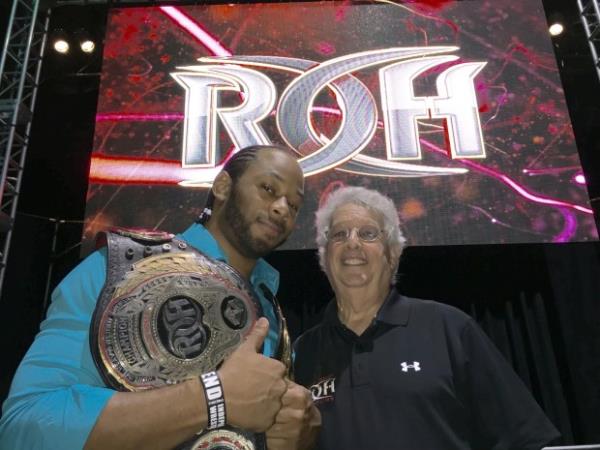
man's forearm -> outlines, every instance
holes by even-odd
[[[85,445],[85,450],[104,450],[108,448],[131,449],[171,449],[194,436],[197,432],[206,427],[207,421],[206,401],[199,379],[191,379],[178,385],[138,392],[119,392],[112,397],[98,419]]]

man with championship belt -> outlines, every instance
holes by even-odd
[[[0,449],[171,449],[194,440],[197,434],[227,426],[255,433],[265,433],[268,450],[311,448],[320,426],[320,417],[308,391],[287,378],[285,364],[273,358],[281,341],[281,318],[274,297],[279,281],[278,273],[261,258],[282,243],[292,231],[303,196],[303,174],[296,160],[284,149],[272,146],[255,146],[244,149],[231,157],[214,181],[205,210],[198,221],[176,238],[171,235],[123,233],[80,263],[55,289],[49,311],[40,331],[16,373],[0,421]],[[168,379],[178,370],[168,365],[174,360],[186,370],[208,346],[213,353],[218,353],[216,337],[226,327],[244,332],[228,340],[236,343],[222,364],[198,376]],[[164,254],[174,254],[169,263],[204,261],[201,270],[209,274],[208,279],[189,269],[156,274],[151,271],[165,264]],[[211,287],[214,280],[215,288],[198,301],[206,301],[226,288],[232,291],[217,308],[194,301],[194,285]],[[206,319],[189,321],[189,313],[201,318],[214,314],[221,322],[215,326]],[[257,301],[257,310],[249,309],[242,299],[246,293]],[[201,448],[238,448],[234,438],[227,444]],[[121,260],[110,259],[111,247]],[[145,339],[146,347],[134,348]],[[201,336],[185,334],[192,329]],[[131,326],[135,316],[139,327]],[[104,374],[102,363],[109,369]]]

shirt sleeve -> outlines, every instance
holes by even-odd
[[[89,331],[92,314],[106,277],[105,261],[105,251],[98,251],[89,256],[60,283],[53,293],[51,306],[39,332],[16,372],[8,397],[3,406],[3,413],[0,422],[0,449],[52,449],[73,450],[83,448],[90,432],[104,407],[115,391],[105,387],[92,359],[89,342]]]
[[[480,441],[473,447],[493,450],[538,450],[561,436],[545,415],[529,391],[490,339],[473,320],[469,320],[462,331],[461,340],[464,357],[464,367],[463,390],[478,433],[476,440]]]

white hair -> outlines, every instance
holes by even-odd
[[[386,243],[389,249],[398,248],[398,261],[406,241],[400,229],[399,219],[396,208],[392,200],[388,197],[376,191],[360,187],[351,186],[341,188],[333,192],[326,201],[324,205],[320,207],[316,214],[315,224],[317,232],[316,241],[318,248],[319,262],[322,269],[325,270],[326,251],[327,243],[327,232],[330,226],[333,215],[338,208],[348,204],[353,204],[361,206],[379,215],[383,218],[383,226],[386,237]],[[393,272],[395,274],[397,266]]]

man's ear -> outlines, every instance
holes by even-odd
[[[225,171],[221,171],[216,177],[214,181],[211,189],[215,198],[221,202],[223,202],[227,200],[231,192],[232,186],[232,180],[229,174]]]
[[[388,248],[388,262],[392,271],[393,272],[397,271],[399,263],[399,261],[402,251],[402,247],[399,245],[393,245]]]

